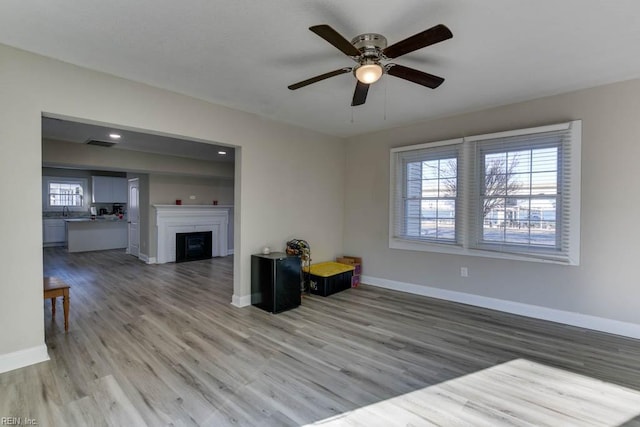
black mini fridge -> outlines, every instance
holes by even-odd
[[[268,254],[258,254],[252,255],[251,272],[251,304],[272,313],[277,313],[298,307],[301,303],[301,259],[296,256],[290,256],[282,252],[277,252]]]

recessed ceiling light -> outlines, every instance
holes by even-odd
[[[218,151],[218,154],[221,155],[225,155],[227,154],[226,151]]]
[[[109,136],[111,139],[120,139],[121,137],[121,135],[120,134],[113,133],[109,134]]]

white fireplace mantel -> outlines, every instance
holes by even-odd
[[[212,231],[212,256],[224,256],[228,255],[227,240],[227,233],[229,218],[229,206],[211,205],[153,205],[156,211],[157,241],[157,263],[175,262],[176,246],[176,233],[182,233],[206,231]]]

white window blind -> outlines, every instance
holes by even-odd
[[[391,154],[390,247],[515,259],[529,259],[577,265],[579,261],[580,193],[580,159],[581,121],[575,121],[556,125],[468,137],[463,139],[392,149]]]
[[[419,241],[450,243],[457,243],[456,229],[458,160],[460,144],[451,144],[437,147],[403,151],[398,152],[397,158],[395,183],[397,196],[394,201],[394,216],[393,233],[395,237]]]

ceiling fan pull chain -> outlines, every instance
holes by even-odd
[[[384,113],[383,120],[386,121],[387,117],[387,104],[388,98],[387,85],[388,87],[387,79],[384,79],[384,111],[383,109]]]

